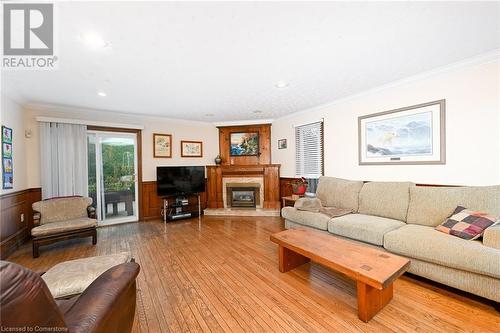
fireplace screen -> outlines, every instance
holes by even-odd
[[[229,187],[228,189],[229,207],[256,207],[256,188],[242,187],[244,188]]]

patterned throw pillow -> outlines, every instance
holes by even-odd
[[[497,217],[491,216],[484,212],[470,210],[464,207],[458,206],[450,217],[443,223],[435,228],[437,230],[467,240],[473,240],[479,238],[483,233],[485,229],[500,221]]]

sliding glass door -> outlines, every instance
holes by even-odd
[[[94,199],[94,207],[96,207],[99,224],[104,225],[136,221],[138,220],[138,211],[137,207],[138,199],[137,179],[136,175],[137,171],[137,142],[135,133],[125,133],[92,131],[88,131],[88,140],[89,186],[89,195]]]

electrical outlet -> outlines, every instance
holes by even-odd
[[[23,224],[24,221],[24,214],[23,212],[20,216],[20,219]]]

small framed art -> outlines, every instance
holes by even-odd
[[[154,158],[171,158],[172,156],[172,135],[170,134],[162,134],[154,133],[153,136],[153,147],[154,151],[153,152]]]
[[[287,139],[279,139],[278,142],[278,149],[286,149],[287,147]]]
[[[2,125],[1,149],[2,155],[2,189],[13,189],[13,161],[12,146],[13,144],[12,129]]]
[[[181,157],[203,157],[203,143],[200,141],[196,141],[182,140],[181,143]]]

